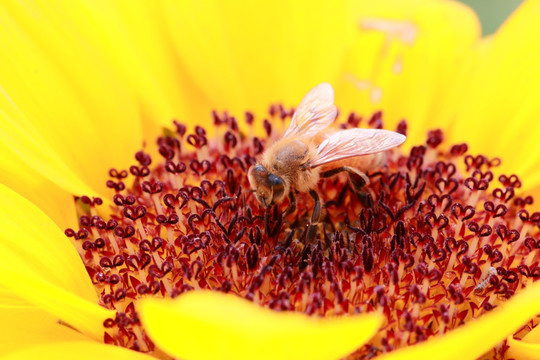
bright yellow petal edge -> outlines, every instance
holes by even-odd
[[[62,341],[66,342],[75,341],[90,341],[90,338],[64,325],[60,324],[57,317],[45,311],[30,305],[24,306],[4,306],[5,298],[1,298],[2,302],[0,306],[0,316],[2,320],[0,324],[0,358],[8,353],[33,346]]]
[[[511,300],[478,319],[447,333],[443,336],[414,346],[407,347],[377,358],[387,360],[398,360],[431,358],[440,360],[467,359],[476,359],[487,352],[506,338],[511,335],[529,320],[540,312],[540,282],[536,282],[516,294]]]
[[[24,300],[50,313],[81,332],[97,340],[101,340],[103,336],[103,321],[107,318],[115,316],[113,312],[98,305],[98,299],[89,277],[75,249],[56,224],[32,203],[0,183],[0,274],[0,283],[5,295]]]
[[[70,342],[56,342],[30,347],[13,352],[1,357],[2,360],[24,360],[47,359],[52,359],[56,360],[67,359],[89,360],[102,359],[129,360],[151,360],[155,358],[148,355],[130,350],[125,348],[93,342],[76,341]]]
[[[535,360],[540,359],[540,326],[537,326],[530,332],[524,336],[522,340],[514,339],[511,335],[508,339],[509,350],[508,353],[508,357],[517,359],[526,360]]]
[[[137,306],[145,330],[158,347],[171,355],[187,360],[220,359],[273,359],[337,359],[349,354],[358,348],[373,336],[382,324],[383,318],[378,314],[365,314],[350,316],[323,318],[310,317],[304,314],[289,312],[278,312],[264,308],[235,295],[208,291],[192,291],[173,300],[164,301],[153,298],[143,299]]]

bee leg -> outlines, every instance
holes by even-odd
[[[364,191],[363,190],[364,186],[369,183],[369,179],[366,174],[357,169],[346,166],[337,168],[321,173],[320,177],[329,177],[337,174],[341,172],[346,171],[348,175],[350,181],[360,202],[366,207],[373,207],[373,201],[370,194]]]
[[[361,191],[363,192],[356,192],[357,197],[361,203],[365,208],[372,208],[374,204],[373,201],[371,194]]]
[[[296,198],[293,190],[292,189],[289,193],[288,198],[289,196],[289,206],[285,212],[283,213],[283,217],[286,217],[291,214],[295,212],[296,208]]]
[[[322,209],[321,204],[320,198],[316,191],[312,189],[308,192],[314,200],[315,202],[312,215],[311,218],[311,222],[308,231],[308,241],[312,242],[315,238],[316,234],[317,223],[318,225],[321,214]]]
[[[369,208],[373,206],[373,201],[370,194],[364,190],[365,185],[369,183],[369,179],[366,174],[359,170],[351,167],[344,167],[344,170],[347,171],[350,182],[352,185],[356,195],[358,199],[364,207]]]
[[[264,217],[264,229],[265,233],[269,238],[270,236],[270,223],[269,225],[270,208],[268,207],[265,208]]]
[[[314,191],[313,189],[309,191],[309,193],[313,199],[314,199],[315,203],[311,219],[312,224],[317,224],[319,221],[321,214],[322,210],[320,198],[318,194],[315,190]]]
[[[362,172],[358,170],[353,168],[347,169],[350,182],[352,184],[358,199],[362,204],[365,207],[369,208],[373,206],[373,200],[370,194],[363,190],[364,186],[370,182],[366,175]]]
[[[347,171],[348,167],[344,166],[342,167],[340,167],[329,170],[321,173],[320,176],[321,178],[325,178],[333,176],[341,172],[346,171]]]
[[[359,170],[348,166],[343,166],[337,168],[326,171],[320,174],[320,177],[323,178],[330,177],[342,172],[346,171],[353,186],[356,191],[361,191],[365,185],[369,183],[369,179],[366,174]]]

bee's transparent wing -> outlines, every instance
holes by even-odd
[[[334,104],[334,92],[332,86],[327,83],[322,83],[311,90],[306,94],[298,106],[286,131],[283,137],[297,136],[308,137],[312,137],[333,123],[337,115],[337,109]]]
[[[376,129],[369,129],[355,128],[337,132],[326,139],[319,145],[315,156],[309,164],[311,168],[323,165],[332,162],[352,157],[377,153],[396,147],[403,143],[407,138],[403,135],[392,131]]]

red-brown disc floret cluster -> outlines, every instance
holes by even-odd
[[[140,151],[135,155],[136,163],[127,170],[110,169],[108,184],[112,195],[109,201],[81,197],[77,202],[81,213],[79,230],[67,229],[65,234],[73,239],[99,295],[101,306],[116,310],[116,317],[104,323],[104,341],[148,353],[155,349],[140,323],[134,303],[143,296],[175,297],[187,291],[203,289],[234,293],[271,309],[296,311],[315,316],[340,315],[377,311],[387,318],[378,334],[351,357],[357,359],[366,358],[425,340],[454,328],[496,307],[540,275],[538,260],[540,213],[529,211],[533,199],[529,196],[517,197],[522,183],[516,176],[495,175],[500,160],[470,155],[466,144],[446,147],[441,130],[429,131],[425,144],[412,147],[407,155],[399,149],[389,152],[386,166],[369,174],[370,182],[365,189],[370,202],[362,201],[345,177],[338,176],[321,181],[317,189],[324,203],[324,213],[313,242],[306,237],[313,204],[309,196],[298,194],[296,212],[286,216],[287,201],[265,213],[251,192],[246,173],[267,145],[278,137],[292,112],[275,105],[263,123],[265,136],[253,136],[254,116],[249,113],[245,115],[246,130],[241,130],[236,119],[226,114],[213,113],[218,135],[209,137],[204,129],[198,125],[191,134],[178,122],[157,141],[156,156]],[[340,126],[344,128],[359,126],[382,128],[382,113],[377,113],[365,121],[352,114]],[[505,346],[493,350],[493,357],[503,357]],[[406,123],[401,121],[396,131],[406,133]],[[531,322],[522,332],[535,325]]]

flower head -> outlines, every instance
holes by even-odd
[[[537,53],[520,34],[536,35],[539,2],[528,1],[493,38],[480,40],[477,20],[467,8],[450,1],[387,1],[372,3],[285,3],[261,11],[259,4],[174,2],[81,2],[52,6],[47,3],[7,3],[0,6],[3,65],[0,69],[0,151],[5,162],[0,173],[1,234],[0,251],[3,326],[13,341],[0,350],[30,357],[50,351],[49,341],[73,355],[83,348],[120,357],[174,356],[197,359],[220,356],[233,358],[298,357],[322,358],[383,356],[401,358],[425,356],[456,358],[460,354],[498,358],[534,353],[538,289],[538,213],[532,199],[538,185],[536,127],[529,121],[537,115]],[[407,134],[410,141],[402,148],[390,152],[385,166],[368,172],[370,183],[360,190],[339,175],[318,183],[324,211],[315,227],[312,198],[299,194],[295,211],[287,212],[287,200],[265,212],[249,189],[246,173],[267,146],[282,134],[292,113],[291,107],[308,88],[325,80],[336,85],[341,127],[383,127]],[[269,117],[263,109],[276,100],[285,105],[271,107]],[[214,107],[213,126],[207,111]]]

